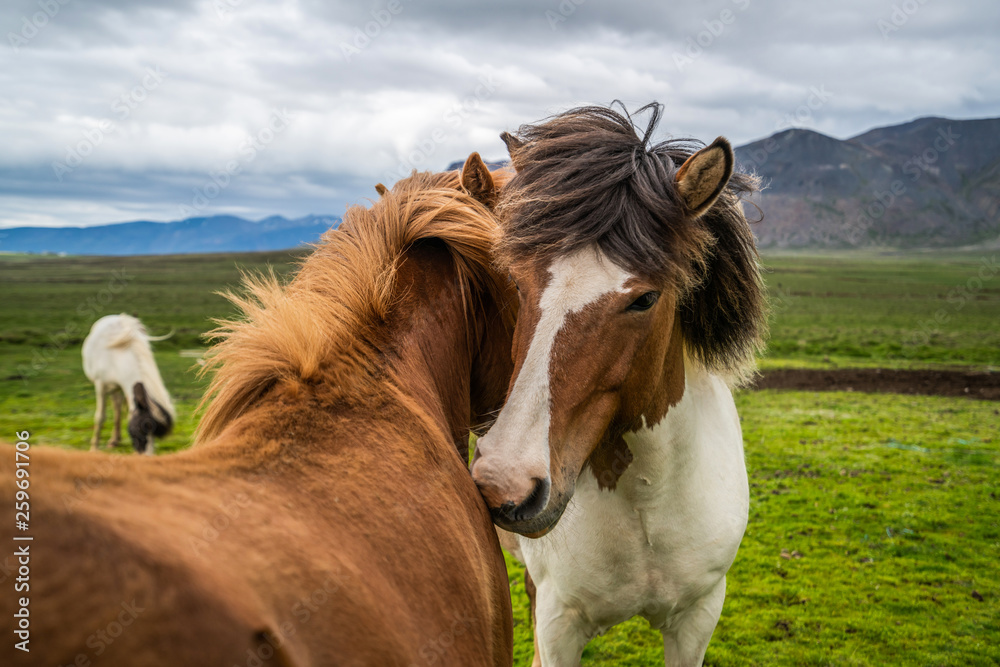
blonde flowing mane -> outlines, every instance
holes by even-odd
[[[399,297],[394,286],[399,259],[408,247],[421,239],[438,239],[446,244],[456,265],[468,309],[479,306],[473,295],[487,293],[503,304],[503,278],[492,268],[492,249],[498,237],[497,220],[486,207],[461,188],[459,172],[416,173],[398,183],[369,208],[358,206],[349,208],[339,229],[328,231],[288,285],[282,285],[273,273],[243,276],[243,293],[224,293],[240,310],[239,318],[215,321],[220,326],[208,334],[215,342],[202,373],[215,373],[200,407],[207,407],[196,434],[196,443],[203,443],[220,433],[225,426],[257,404],[270,389],[279,383],[320,386],[332,400],[376,389],[377,351],[373,345],[378,329]]]

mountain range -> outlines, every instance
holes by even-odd
[[[758,174],[764,189],[751,200],[761,211],[749,211],[750,218],[761,218],[753,227],[761,248],[889,246],[896,247],[947,247],[1000,242],[1000,119],[952,120],[941,118],[922,118],[903,124],[874,129],[842,141],[812,130],[792,128],[734,149],[739,168]],[[341,221],[335,216],[309,216],[290,220],[277,215],[255,222],[232,216],[199,217],[168,223],[142,221],[82,228],[0,228],[0,252],[43,252],[77,254],[118,255],[279,250],[317,241],[322,233]],[[461,168],[463,162],[454,162],[448,169]],[[504,162],[490,162],[493,169]]]
[[[279,216],[274,216],[255,222],[232,216],[197,217],[169,223],[142,221],[80,228],[76,227],[51,228],[29,227],[0,229],[0,252],[62,253],[88,255],[119,255],[176,254],[275,250],[289,248],[317,241],[323,232],[340,224],[338,217],[311,215],[292,220]]]
[[[904,124],[874,129],[842,141],[807,129],[790,129],[735,149],[738,164],[743,170],[757,172],[765,188],[754,200],[764,216],[754,229],[761,247],[846,247],[851,246],[946,247],[997,241],[1000,237],[1000,119],[958,120],[923,118]]]

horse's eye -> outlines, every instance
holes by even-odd
[[[659,297],[659,293],[655,292],[647,292],[639,297],[628,306],[627,311],[645,311],[652,307],[657,301]]]

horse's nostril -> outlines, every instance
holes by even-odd
[[[515,506],[513,502],[506,502],[494,510],[494,514],[509,522],[521,522],[530,520],[538,516],[547,505],[550,492],[550,482],[548,478],[543,479],[535,478],[533,490],[525,500]]]
[[[538,515],[545,507],[548,501],[550,489],[550,482],[548,478],[543,479],[536,479],[534,488],[531,495],[515,509],[518,516],[518,520],[526,520],[531,519]]]

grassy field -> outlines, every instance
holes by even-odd
[[[176,256],[149,258],[75,258],[0,256],[0,285],[4,295],[0,303],[0,440],[13,429],[35,428],[40,443],[76,447],[88,445],[93,422],[94,399],[93,388],[83,374],[80,348],[93,322],[105,315],[126,311],[139,316],[153,335],[176,331],[170,339],[154,344],[158,365],[179,410],[175,434],[157,445],[166,451],[186,446],[197,423],[194,411],[207,383],[197,377],[193,359],[180,356],[181,350],[200,350],[206,345],[201,335],[213,327],[212,318],[230,316],[233,311],[226,300],[215,293],[239,284],[241,271],[261,271],[271,267],[283,274],[293,269],[299,253],[280,252],[239,255]]]
[[[752,495],[749,529],[730,575],[726,607],[705,661],[712,665],[957,665],[1000,664],[1000,403],[936,397],[764,391],[741,393],[737,399],[742,417]],[[194,409],[205,387],[180,351],[201,348],[212,318],[231,314],[230,306],[213,292],[236,284],[241,269],[291,270],[295,254],[271,254],[148,258],[48,258],[0,255],[0,440],[12,440],[14,430],[31,430],[34,443],[85,449],[92,429],[93,391],[82,372],[79,347],[92,322],[104,314],[135,312],[155,335],[175,328],[175,337],[155,345],[158,363],[178,406],[177,432],[159,444],[162,452],[186,447],[196,423]],[[956,255],[945,257],[767,257],[767,279],[773,300],[772,333],[763,367],[1000,367],[1000,273],[990,273],[994,256]],[[632,620],[590,643],[583,658],[586,665],[662,665],[661,640],[643,621]],[[532,647],[520,567],[509,563],[515,612],[516,665],[526,664]]]
[[[966,366],[996,369],[1000,364],[1000,252],[938,257],[822,256],[775,256],[765,258],[766,275],[773,311],[771,337],[762,367],[913,367]]]

